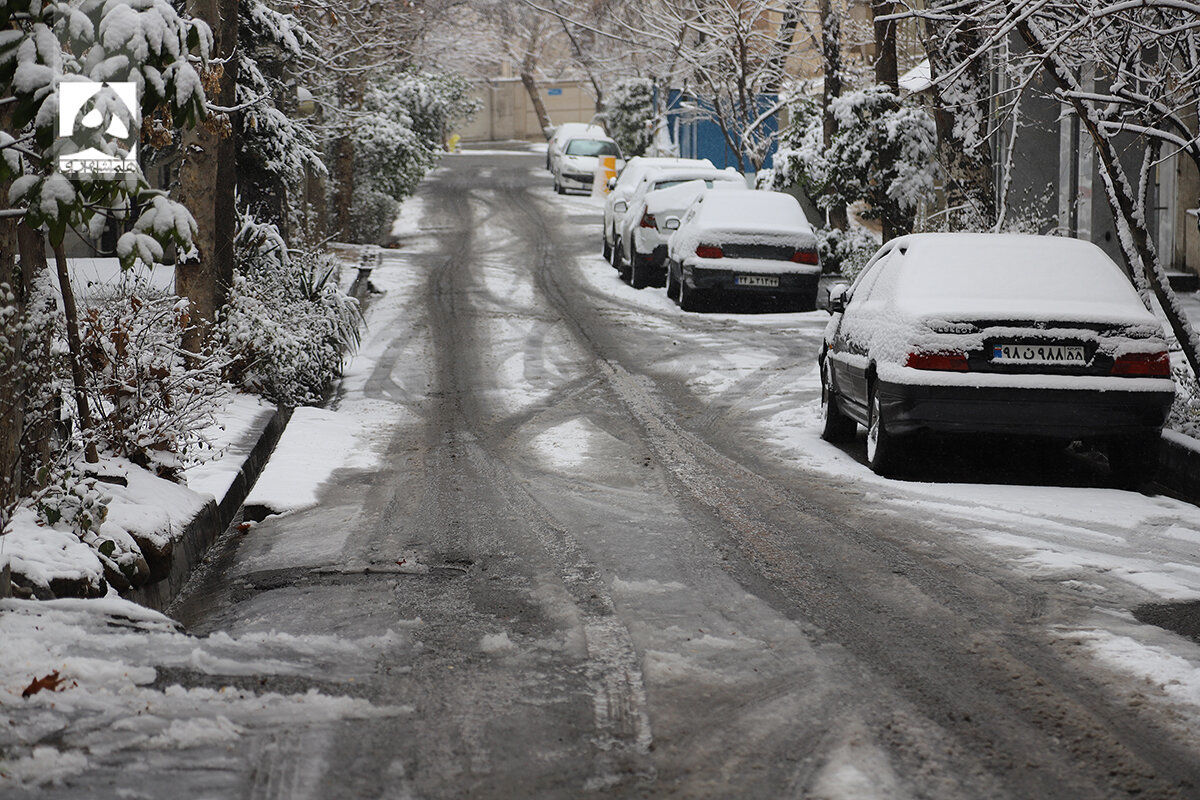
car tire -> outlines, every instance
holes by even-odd
[[[631,253],[629,272],[630,276],[629,280],[632,287],[636,289],[642,289],[650,286],[649,265],[644,257],[639,256],[635,249]]]
[[[1111,473],[1115,483],[1121,488],[1132,490],[1140,490],[1153,482],[1157,475],[1161,443],[1161,435],[1130,438],[1118,438],[1109,442],[1106,449]]]
[[[857,423],[852,419],[846,416],[841,412],[838,398],[832,389],[829,374],[830,370],[827,359],[822,365],[821,369],[822,379],[821,384],[822,388],[821,397],[823,424],[821,436],[825,441],[832,443],[843,443],[853,440],[857,432]]]
[[[610,255],[609,264],[615,269],[620,270],[620,265],[622,248],[620,238],[614,235],[613,243],[610,250]]]
[[[703,295],[697,290],[688,287],[685,281],[681,279],[679,291],[678,295],[680,308],[684,311],[689,312],[699,312],[703,310],[705,304]]]
[[[672,300],[677,300],[680,292],[680,283],[675,279],[674,274],[668,264],[666,292],[668,298]]]
[[[872,387],[869,402],[869,422],[867,432],[866,455],[868,464],[876,474],[887,477],[894,474],[899,450],[896,437],[888,432],[882,415],[880,402],[876,393]]]
[[[611,263],[612,253],[612,245],[610,245],[607,236],[602,237],[602,253],[603,257],[607,262]]]

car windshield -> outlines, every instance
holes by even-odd
[[[656,190],[670,188],[701,179],[689,178],[680,178],[680,179],[661,181],[655,183],[654,188]],[[704,185],[708,188],[713,188],[715,182],[711,179],[703,179]]]
[[[619,150],[614,142],[594,139],[575,139],[570,141],[565,151],[566,155],[573,156],[619,156]]]

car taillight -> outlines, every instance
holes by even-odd
[[[723,258],[723,251],[719,246],[705,245],[698,245],[695,251],[697,257],[715,259]]]
[[[645,228],[656,228],[657,226],[655,216],[645,211],[639,223],[639,226]]]
[[[1121,355],[1115,359],[1112,370],[1112,375],[1148,377],[1171,377],[1171,367],[1167,352],[1158,352],[1156,353],[1136,353]]]
[[[912,368],[926,370],[965,372],[969,370],[966,354],[955,351],[943,351],[933,352],[913,351],[907,357],[906,366]]]
[[[808,265],[817,265],[819,262],[818,252],[814,250],[798,250],[793,253],[790,260],[793,262]]]

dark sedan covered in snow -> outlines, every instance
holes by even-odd
[[[1120,268],[1094,244],[1069,238],[989,234],[921,234],[894,239],[875,255],[851,287],[837,286],[830,291],[830,320],[819,359],[824,419],[823,437],[833,441],[853,438],[858,423],[867,428],[867,460],[876,473],[893,472],[907,436],[922,432],[992,434],[1095,443],[1105,449],[1114,474],[1124,485],[1136,485],[1153,473],[1163,424],[1175,394],[1165,333]]]

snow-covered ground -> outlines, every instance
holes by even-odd
[[[1162,700],[1191,706],[1189,717],[1200,732],[1200,651],[1192,641],[1134,621],[1128,610],[1142,603],[1200,600],[1200,508],[1174,499],[1094,486],[1055,486],[891,480],[876,476],[864,462],[862,439],[847,451],[820,439],[819,375],[815,363],[816,346],[829,316],[823,311],[794,314],[683,314],[661,289],[634,290],[598,255],[584,254],[575,263],[589,288],[614,300],[607,314],[617,324],[672,334],[678,351],[661,353],[656,367],[713,404],[713,414],[750,427],[749,436],[784,466],[823,476],[837,489],[860,496],[862,508],[874,514],[883,526],[892,515],[929,520],[932,541],[946,536],[978,557],[998,560],[1025,579],[1059,585],[1105,609],[1077,628],[1053,633],[1080,646],[1097,661],[1160,688]],[[534,440],[545,458],[576,461],[586,458],[588,437],[581,428],[562,425]],[[554,198],[568,217],[580,220],[599,242],[601,201],[595,197]],[[810,342],[798,353],[768,345],[779,338]],[[1185,295],[1183,304],[1194,320],[1200,321],[1200,298]]]

